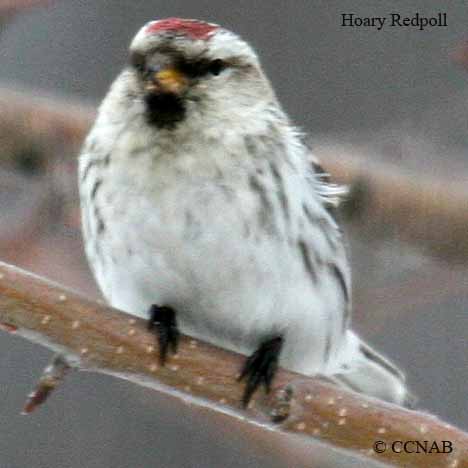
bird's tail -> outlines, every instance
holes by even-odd
[[[397,367],[361,340],[357,335],[348,330],[347,342],[342,351],[342,357],[338,366],[333,372],[332,379],[338,383],[352,390],[396,404],[411,408],[415,407],[416,399],[413,394],[409,391],[405,381],[405,376]]]

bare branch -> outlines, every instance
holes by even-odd
[[[0,86],[0,107],[2,111],[0,115],[0,134],[5,140],[8,136],[11,140],[24,143],[28,142],[38,145],[40,149],[50,149],[52,142],[52,148],[59,141],[68,145],[71,151],[78,148],[90,126],[95,114],[93,107],[80,104],[70,99],[54,97],[41,97],[29,91],[25,91]]]
[[[0,0],[0,14],[9,14],[18,12],[23,10],[29,8],[40,5],[45,5],[49,4],[53,0]]]
[[[51,363],[45,368],[36,388],[28,397],[22,413],[26,415],[32,413],[37,407],[45,402],[53,390],[61,383],[71,366],[65,356],[58,354],[54,356],[54,357]]]
[[[7,23],[17,14],[27,9],[37,6],[46,6],[54,0],[0,0],[0,34],[2,33],[5,25]]]
[[[346,208],[353,219],[373,236],[387,234],[389,228],[402,240],[433,256],[454,262],[462,263],[468,260],[468,188],[446,180],[432,180],[404,172],[395,166],[372,162],[338,145],[319,145],[315,149],[324,166],[331,174],[334,181],[350,185],[352,196]],[[54,98],[40,98],[29,93],[18,93],[6,88],[0,88],[0,105],[2,112],[0,119],[0,137],[14,139],[23,144],[28,141],[35,143],[46,151],[59,141],[68,145],[69,154],[75,154],[95,115],[94,108]]]
[[[317,378],[310,378],[282,370],[276,379],[277,388],[267,400],[260,391],[253,398],[250,409],[246,412],[239,407],[243,387],[234,379],[243,361],[241,356],[186,337],[182,338],[179,352],[164,368],[159,365],[154,336],[146,330],[144,321],[111,308],[92,302],[71,291],[9,265],[0,263],[0,321],[3,329],[38,343],[64,355],[68,366],[110,374],[169,394],[196,407],[208,407],[213,415],[222,414],[243,422],[256,437],[269,439],[268,433],[293,433],[322,440],[337,448],[349,449],[375,459],[409,467],[467,466],[468,462],[468,435],[430,415],[406,410],[346,391]],[[452,453],[431,454],[429,462],[427,456],[386,451],[380,455],[374,454],[373,445],[378,440],[386,441],[407,440],[451,441],[453,445]],[[52,368],[48,374],[55,386],[64,373]]]
[[[432,180],[413,173],[404,172],[393,165],[373,162],[339,145],[319,145],[316,149],[325,169],[330,172],[334,181],[352,186],[349,200],[344,206],[347,213],[360,228],[359,232],[363,234],[367,231],[373,238],[390,233],[400,240],[413,246],[432,256],[455,263],[466,263],[468,259],[468,191],[466,184],[459,184],[443,179]]]

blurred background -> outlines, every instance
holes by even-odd
[[[75,171],[82,130],[56,128],[38,111],[27,118],[15,115],[17,98],[26,107],[40,97],[58,96],[57,109],[86,120],[81,109],[94,109],[125,62],[128,43],[139,28],[148,20],[170,16],[191,17],[217,22],[239,33],[256,48],[281,100],[294,122],[310,135],[311,146],[322,159],[332,151],[370,166],[388,167],[417,184],[436,180],[449,192],[465,185],[468,173],[468,21],[466,2],[409,1],[351,2],[297,0],[293,2],[239,1],[138,0],[0,1],[0,144],[0,259],[55,280],[95,298],[100,297],[85,261],[80,235]],[[0,386],[2,433],[0,440],[0,467],[8,468],[29,466],[46,467],[188,467],[295,466],[284,460],[270,458],[266,447],[248,448],[242,434],[222,432],[206,425],[205,418],[180,409],[168,398],[108,377],[85,374],[72,374],[47,405],[28,419],[19,415],[24,399],[50,357],[50,352],[4,333],[0,335]],[[468,336],[468,279],[467,252],[454,245],[450,258],[404,237],[398,227],[386,222],[385,212],[376,223],[348,216],[344,217],[349,240],[354,282],[354,328],[404,368],[421,407],[467,430]],[[447,27],[434,27],[421,31],[411,28],[341,28],[341,13],[353,13],[359,16],[385,16],[394,11],[406,15],[436,16],[438,12],[447,13]],[[468,195],[452,208],[455,214],[468,212]],[[369,466],[351,458],[329,466]],[[436,219],[429,224],[432,230],[451,228]],[[409,211],[403,215],[410,226],[414,213]]]

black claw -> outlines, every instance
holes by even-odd
[[[272,382],[278,366],[278,361],[284,339],[280,336],[263,342],[257,350],[249,357],[246,360],[238,380],[240,381],[246,378],[246,385],[242,400],[243,407],[246,408],[253,394],[262,383],[267,393],[270,391]]]
[[[174,355],[177,351],[179,336],[179,332],[176,320],[176,314],[172,307],[152,305],[149,311],[150,317],[148,323],[148,330],[156,329],[158,339],[161,365],[165,364],[169,349]]]

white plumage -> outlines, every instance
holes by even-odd
[[[402,404],[409,398],[400,373],[364,344],[349,330],[350,287],[349,270],[341,235],[331,212],[341,190],[326,184],[312,166],[310,154],[279,105],[251,47],[231,32],[205,23],[171,19],[144,26],[131,44],[131,53],[148,60],[173,61],[184,72],[183,63],[220,60],[228,64],[222,73],[192,78],[183,95],[181,115],[168,122],[156,119],[150,122],[140,71],[128,66],[117,79],[103,103],[80,156],[80,189],[86,250],[93,270],[106,299],[114,306],[147,319],[151,304],[169,305],[176,310],[178,324],[184,333],[250,356],[268,338],[281,336],[283,341],[279,364],[292,370],[306,374],[323,373],[353,389]]]

